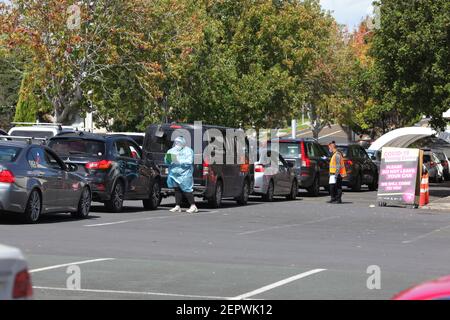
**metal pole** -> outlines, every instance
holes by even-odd
[[[292,139],[295,139],[297,136],[297,120],[292,120],[291,124],[292,130]]]

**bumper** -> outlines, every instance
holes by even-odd
[[[206,192],[207,188],[205,186],[195,185],[194,186],[193,190],[194,188],[193,195],[196,197],[202,197],[202,198],[206,197]],[[164,198],[172,196],[174,196],[175,192],[176,191],[172,188],[169,188],[166,186],[161,189],[161,193]]]
[[[18,213],[23,213],[25,210],[26,204],[28,200],[28,192],[24,189],[19,188],[14,184],[0,183],[0,211]]]

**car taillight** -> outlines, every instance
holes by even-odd
[[[346,160],[345,163],[346,166],[349,167],[353,165],[353,161],[351,160]]]
[[[31,297],[33,293],[31,279],[30,275],[28,271],[29,270],[24,270],[16,274],[14,283],[13,292],[13,299],[19,299]]]
[[[204,161],[202,165],[203,169],[203,176],[205,177],[209,175],[209,163],[205,161]]]
[[[12,172],[8,170],[1,170],[0,173],[0,182],[3,183],[13,183],[15,182],[15,178]]]
[[[104,160],[100,160],[102,161],[94,162],[90,162],[85,165],[85,166],[87,169],[96,170],[105,170],[110,169],[113,163],[112,161]]]
[[[264,171],[265,170],[263,165],[255,165],[255,172],[259,173],[263,173]]]
[[[240,167],[240,172],[245,173],[249,172],[249,164],[241,164]]]
[[[301,142],[301,151],[302,163],[302,167],[309,167],[311,166],[311,162],[306,152],[305,147],[305,142]]]

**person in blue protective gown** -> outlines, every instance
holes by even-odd
[[[167,179],[167,184],[169,188],[175,188],[175,194],[176,206],[169,211],[174,212],[181,212],[181,207],[183,196],[186,198],[189,203],[190,207],[187,211],[187,213],[197,213],[198,209],[195,204],[195,200],[193,194],[193,171],[194,153],[192,149],[186,145],[186,140],[182,137],[177,137],[174,141],[174,146],[165,154],[165,163],[169,165],[169,171]]]

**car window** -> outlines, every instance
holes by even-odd
[[[129,147],[131,152],[131,157],[134,159],[141,159],[141,149],[138,147],[134,145],[130,142],[128,142]]]
[[[128,142],[124,140],[119,140],[115,142],[116,150],[116,151],[119,156],[122,157],[132,158],[132,156],[130,148]]]
[[[342,153],[344,157],[348,157],[349,155],[349,148],[346,146],[340,146],[336,148]]]
[[[300,144],[298,143],[279,143],[279,150],[281,155],[286,158],[299,158],[301,157]],[[271,145],[267,146],[270,147],[270,146]]]
[[[359,152],[360,158],[364,159],[368,159],[369,158],[366,152],[363,148],[359,148]]]
[[[312,143],[312,147],[314,151],[315,157],[322,157],[327,155],[324,152],[324,151],[320,145],[316,143]]]
[[[311,157],[318,157],[317,150],[314,146],[314,144],[310,142],[305,142],[308,156]]]
[[[64,167],[62,163],[56,159],[56,157],[49,152],[47,151],[45,151],[45,159],[48,166],[50,168],[58,170],[64,170]]]
[[[18,147],[6,146],[0,146],[0,162],[14,162],[22,149]]]
[[[87,139],[71,138],[54,138],[50,140],[48,146],[60,156],[67,157],[73,155],[84,155],[92,157],[102,157],[105,153],[105,143],[101,141]]]
[[[37,169],[42,168],[47,168],[48,166],[46,159],[44,150],[39,148],[34,148],[30,149],[27,155],[27,160],[31,168]]]

